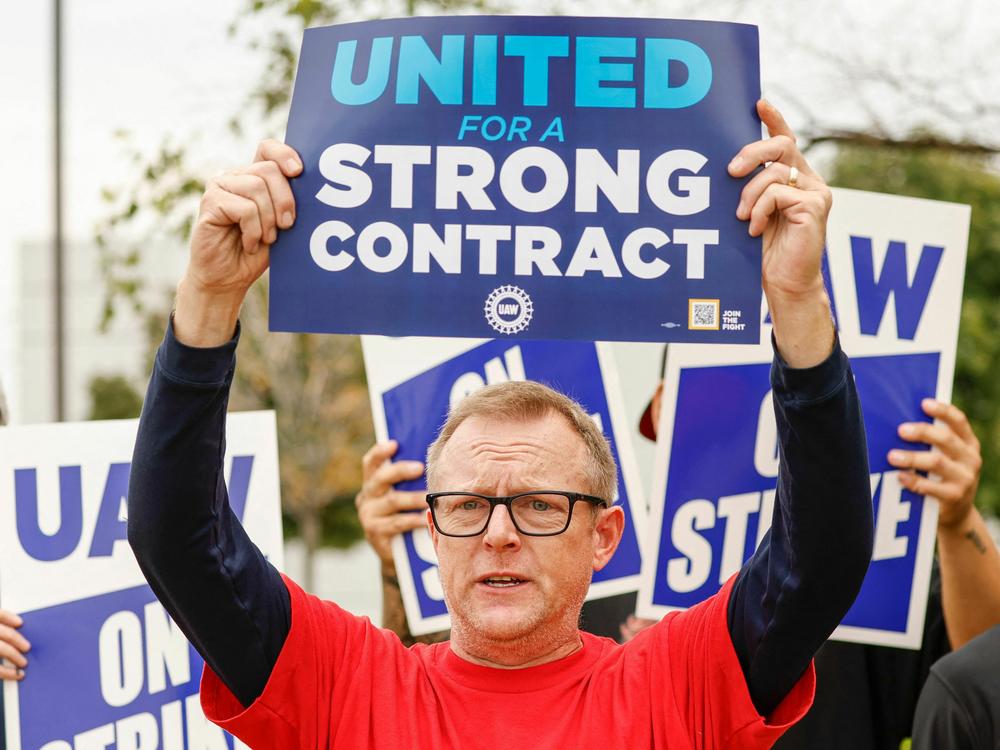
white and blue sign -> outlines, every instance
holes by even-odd
[[[303,157],[304,173],[291,182],[297,205],[296,226],[281,233],[271,255],[271,330],[437,336],[623,341],[757,343],[759,334],[760,244],[734,216],[743,182],[728,177],[727,164],[743,145],[760,139],[757,27],[739,24],[655,19],[470,16],[410,18],[306,29],[285,140]]]
[[[245,746],[205,719],[198,692],[203,662],[146,584],[126,540],[126,495],[137,420],[9,427],[0,430],[0,605],[23,616],[22,633],[33,643],[23,681],[3,683],[7,750],[95,750],[107,747],[176,750],[233,750]],[[231,505],[265,555],[280,567],[282,551],[274,412],[234,414],[229,418],[225,470]]]
[[[626,511],[625,534],[612,560],[594,575],[588,598],[592,599],[636,590],[642,563],[639,538],[646,509],[632,451],[629,425],[625,421],[616,375],[606,348],[591,342],[493,341],[479,342],[466,340],[364,337],[363,344],[377,436],[383,440],[391,437],[399,442],[396,459],[423,461],[449,411],[461,399],[488,384],[519,380],[540,381],[579,401],[608,438],[620,469],[616,502]],[[410,631],[419,635],[450,627],[438,573],[437,561],[429,533],[423,529],[396,537],[394,555]],[[426,489],[423,479],[398,485],[402,489]]]
[[[919,404],[927,396],[949,401],[954,369],[969,220],[966,206],[837,189],[827,234],[827,281],[843,348],[850,357],[862,405],[867,436],[875,519],[873,559],[859,596],[832,637],[840,640],[913,648],[921,643],[937,517],[937,504],[903,488],[886,457],[890,448],[927,449],[926,445],[903,442],[896,433],[900,422],[927,420]],[[755,348],[671,346],[668,354],[651,509],[649,554],[644,572],[638,610],[649,617],[690,606],[710,596],[751,556],[771,523],[778,470],[777,435],[769,382],[770,343]]]

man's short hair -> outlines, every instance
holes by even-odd
[[[584,469],[590,485],[586,491],[613,502],[617,486],[617,470],[608,441],[592,419],[578,402],[544,385],[529,381],[514,381],[487,386],[465,397],[449,414],[436,439],[429,448],[427,454],[427,473],[429,486],[436,486],[434,478],[444,447],[462,422],[471,417],[477,416],[506,421],[525,421],[543,418],[551,413],[562,415],[584,442],[590,457]],[[578,489],[557,487],[532,489]],[[473,488],[446,488],[452,490]]]

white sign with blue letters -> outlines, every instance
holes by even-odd
[[[885,456],[891,448],[927,448],[902,441],[895,430],[901,422],[928,419],[919,406],[923,397],[951,400],[970,212],[966,206],[836,188],[828,229],[825,273],[843,348],[851,360],[864,412],[875,517],[874,558],[857,599],[832,637],[839,640],[918,649],[921,642],[936,528],[937,505],[903,488]],[[770,525],[777,472],[776,434],[769,382],[770,320],[764,319],[762,343],[756,347],[671,345],[668,357],[651,502],[650,539],[639,598],[639,613],[652,617],[692,605],[715,593],[753,552]]]
[[[607,435],[620,468],[616,500],[626,512],[625,534],[617,552],[605,568],[595,574],[587,598],[594,599],[636,590],[641,567],[640,538],[646,508],[631,443],[632,426],[627,424],[615,370],[606,345],[589,342],[406,338],[394,339],[366,335],[362,340],[377,439],[395,439],[400,444],[395,459],[424,461],[427,450],[447,416],[450,407],[485,384],[519,380],[541,381],[578,400]],[[429,533],[424,528],[395,538],[394,557],[410,631],[417,635],[448,629],[450,623],[439,578],[435,554]],[[401,489],[425,489],[424,479],[400,484]]]
[[[243,745],[206,720],[200,709],[198,686],[203,662],[158,602],[142,576],[126,538],[127,514],[126,495],[137,420],[19,426],[0,429],[0,605],[23,616],[22,632],[32,644],[24,680],[3,685],[7,750],[78,750],[116,748],[179,750],[233,750]],[[280,569],[283,560],[275,421],[273,411],[229,415],[224,470],[233,509],[263,553]]]

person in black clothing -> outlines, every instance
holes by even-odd
[[[129,541],[154,592],[218,677],[243,706],[251,706],[262,693],[288,635],[292,616],[289,593],[283,580],[250,541],[228,506],[221,468],[226,403],[235,363],[239,307],[250,285],[267,269],[269,248],[279,230],[292,226],[295,208],[287,178],[302,171],[295,152],[274,141],[262,143],[253,166],[224,175],[209,185],[194,232],[188,270],[178,289],[176,309],[157,357],[139,428],[129,485]],[[762,276],[774,323],[775,362],[772,372],[782,464],[773,524],[766,541],[736,577],[728,605],[727,627],[754,707],[761,716],[768,716],[808,671],[813,654],[852,603],[870,561],[873,530],[865,437],[853,377],[836,337],[819,268],[831,193],[799,153],[790,130],[774,108],[761,101],[758,111],[774,137],[745,146],[728,167],[733,178],[749,177],[736,216],[750,222],[750,233],[764,238]]]
[[[913,730],[913,750],[936,750],[941,747],[950,750],[996,750],[1000,745],[1000,624],[974,639],[960,649],[938,661],[930,670],[930,675],[920,695],[915,714]]]

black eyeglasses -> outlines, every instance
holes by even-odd
[[[585,501],[595,506],[609,507],[608,501],[600,497],[574,492],[546,490],[527,492],[505,497],[497,497],[467,492],[436,492],[427,494],[427,501],[430,507],[435,528],[443,535],[455,537],[470,537],[480,535],[486,530],[495,506],[504,505],[517,531],[528,536],[553,536],[563,533],[570,525],[574,505],[579,501]]]

